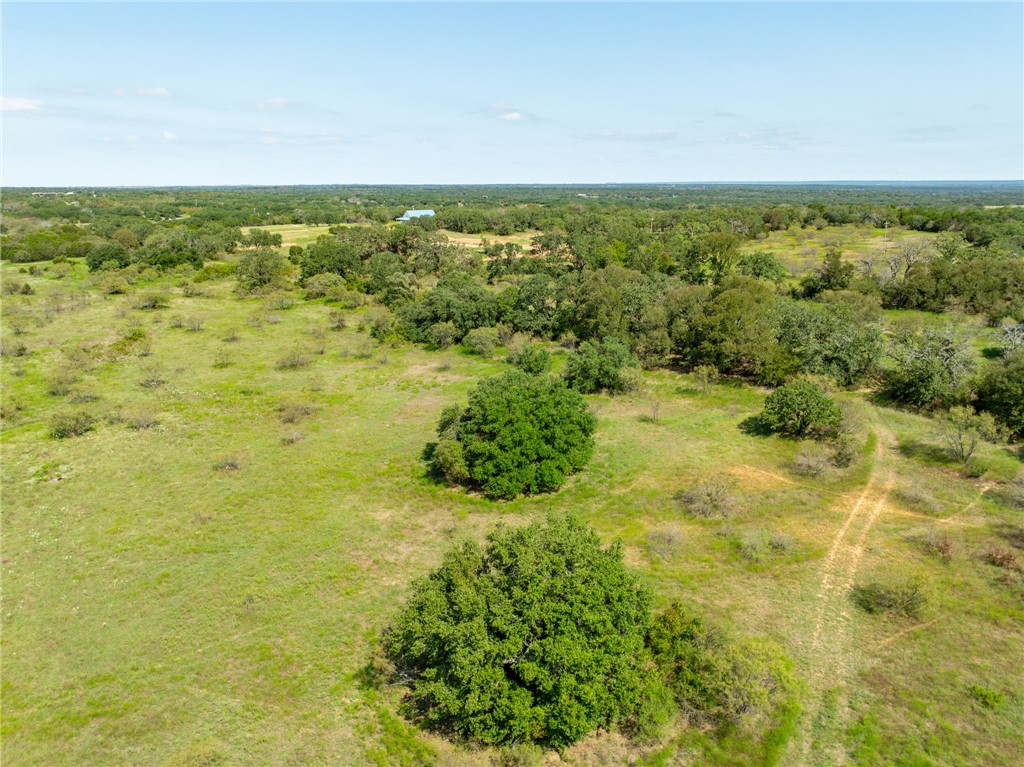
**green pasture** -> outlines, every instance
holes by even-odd
[[[863,424],[864,450],[852,467],[808,478],[795,472],[796,442],[745,433],[740,424],[760,410],[766,391],[727,380],[704,393],[684,374],[666,370],[645,373],[647,391],[623,397],[587,397],[599,420],[595,459],[558,494],[502,503],[446,487],[427,477],[421,454],[445,405],[462,401],[478,379],[508,368],[501,353],[488,361],[460,352],[378,344],[358,329],[361,310],[350,312],[345,330],[328,329],[329,303],[235,297],[232,279],[198,284],[204,294],[186,298],[179,276],[137,283],[130,295],[102,295],[79,263],[66,278],[5,263],[2,278],[32,284],[36,294],[3,297],[3,338],[25,341],[25,356],[3,356],[2,760],[5,765],[490,765],[497,753],[418,731],[397,716],[400,687],[368,685],[365,670],[410,581],[427,573],[460,538],[481,538],[496,524],[518,525],[553,511],[578,513],[607,540],[623,539],[628,562],[651,584],[661,605],[678,599],[737,632],[772,637],[787,651],[806,687],[799,728],[782,752],[782,765],[1007,765],[1024,751],[1024,582],[1019,571],[989,563],[993,546],[1024,554],[1024,519],[1008,498],[1021,461],[1007,447],[984,446],[972,477],[945,459],[934,423],[920,416],[878,407],[862,393],[839,396]],[[919,581],[928,601],[917,619],[868,615],[839,591],[822,590],[823,567],[853,502],[867,487],[880,505],[848,583]],[[677,728],[657,744],[636,745],[615,734],[598,734],[547,762],[609,766],[643,758],[662,764],[748,764],[741,751],[708,757]],[[697,479],[718,475],[734,480],[737,506],[730,519],[697,519],[685,514],[674,496]],[[95,415],[96,429],[65,440],[48,436],[50,418],[67,410]],[[306,244],[326,227],[269,227],[288,243]],[[169,293],[168,309],[133,309],[140,293]],[[925,544],[945,533],[956,551],[947,563]],[[777,550],[762,544],[771,535],[787,543]],[[775,249],[786,232],[754,247]]]

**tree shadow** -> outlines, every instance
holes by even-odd
[[[741,432],[749,436],[766,437],[773,435],[773,431],[760,415],[753,415],[743,420],[738,426]]]
[[[900,442],[898,450],[905,457],[931,464],[947,464],[951,462],[949,456],[945,450],[939,446],[914,439],[905,439]]]

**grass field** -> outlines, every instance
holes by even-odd
[[[795,442],[744,434],[739,424],[759,411],[766,391],[728,381],[703,394],[684,374],[649,371],[646,395],[588,398],[598,416],[597,451],[591,464],[558,494],[498,504],[428,480],[421,454],[445,405],[463,400],[477,379],[507,368],[505,362],[408,346],[382,347],[357,330],[358,311],[341,332],[326,329],[330,305],[234,297],[231,280],[201,284],[206,294],[187,298],[171,277],[135,286],[136,293],[161,289],[172,296],[169,309],[132,309],[135,296],[105,296],[89,286],[83,265],[61,280],[3,265],[3,277],[33,284],[36,294],[4,297],[4,338],[25,342],[27,355],[3,357],[3,764],[8,765],[488,765],[496,752],[445,742],[396,718],[399,688],[368,688],[362,673],[410,581],[426,573],[455,541],[481,537],[497,523],[521,524],[554,510],[575,512],[607,539],[622,538],[629,561],[653,587],[660,604],[679,599],[742,634],[768,635],[784,646],[804,684],[803,716],[780,761],[787,765],[1008,765],[1024,751],[1024,584],[1019,570],[993,565],[993,550],[1024,559],[1024,519],[1007,498],[1021,462],[1009,449],[985,445],[974,477],[944,459],[933,423],[920,416],[876,407],[860,393],[840,396],[863,423],[864,451],[853,467],[808,478],[794,471]],[[642,747],[603,733],[548,761],[582,765],[622,764],[633,758],[682,765],[715,763],[678,740]],[[918,580],[928,601],[917,619],[866,614],[850,600],[856,584]],[[717,473],[734,479],[740,503],[730,520],[699,520],[682,513],[674,495],[696,479]],[[52,413],[84,409],[98,418],[95,430],[67,440],[47,436]],[[316,232],[267,227],[300,245]],[[949,562],[932,552],[944,534],[950,542]],[[745,764],[725,754],[718,763]],[[766,547],[770,535],[786,545]]]
[[[887,252],[897,248],[903,240],[931,241],[935,238],[934,234],[906,230],[898,227],[874,228],[868,226],[845,225],[827,227],[821,230],[793,227],[787,230],[770,232],[766,239],[746,242],[740,247],[743,253],[764,250],[772,252],[794,275],[803,273],[820,265],[828,247],[835,245],[842,249],[844,259],[850,261],[884,262]]]

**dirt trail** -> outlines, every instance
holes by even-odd
[[[813,601],[814,628],[806,647],[806,656],[813,670],[809,679],[810,692],[807,713],[795,763],[802,765],[825,765],[846,763],[841,734],[848,724],[847,684],[859,664],[862,649],[855,646],[851,636],[852,606],[850,595],[873,526],[888,506],[888,498],[893,486],[892,474],[885,464],[886,452],[896,439],[888,430],[878,428],[874,457],[874,463],[870,477],[860,492],[843,496],[834,508],[846,512],[820,568],[820,582]]]

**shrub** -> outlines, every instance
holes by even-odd
[[[603,391],[618,393],[627,390],[627,381],[623,376],[624,369],[632,367],[639,367],[639,361],[631,353],[626,345],[614,338],[605,338],[598,343],[587,341],[581,344],[577,352],[569,356],[564,376],[570,387],[584,393],[592,393]]]
[[[918,584],[912,582],[904,584],[888,585],[873,582],[867,584],[855,586],[852,592],[853,601],[862,609],[871,614],[886,613],[893,613],[916,618],[927,601]]]
[[[982,440],[999,441],[1002,437],[1001,430],[993,417],[990,413],[976,413],[971,407],[952,407],[942,422],[941,432],[949,454],[956,460],[964,464],[968,463]]]
[[[205,322],[205,318],[197,315],[191,315],[185,321],[185,327],[188,331],[195,332],[201,331],[203,329]]]
[[[449,408],[444,411],[438,429],[440,438],[454,440],[461,444],[469,483],[479,488],[490,498],[510,499],[521,495],[556,491],[568,476],[585,466],[593,451],[593,434],[596,424],[582,397],[557,379],[531,376],[519,371],[510,371],[503,375],[485,379],[471,392],[467,409]]]
[[[104,295],[122,295],[128,293],[130,289],[129,284],[125,278],[116,274],[106,274],[95,282],[96,286]]]
[[[949,534],[944,532],[940,534],[934,529],[929,529],[920,539],[920,543],[925,550],[929,553],[939,557],[942,561],[948,563],[957,555],[958,547]]]
[[[428,339],[431,344],[440,348],[447,348],[453,345],[459,340],[458,330],[454,323],[448,321],[436,323],[429,328],[428,335]]]
[[[707,625],[701,618],[687,612],[679,604],[674,604],[654,620],[648,644],[677,703],[692,723],[769,737],[770,731],[778,729],[798,711],[799,685],[789,662],[777,646],[767,641],[751,638],[732,640],[722,632]]]
[[[837,404],[822,391],[816,384],[806,381],[797,381],[777,389],[766,398],[764,408],[759,417],[761,421],[767,428],[790,437],[812,436],[819,437],[835,433],[842,423],[842,413]]]
[[[147,291],[138,294],[132,302],[133,308],[145,310],[152,310],[166,308],[170,306],[170,296],[165,293],[154,291]]]
[[[485,549],[470,541],[448,553],[439,568],[415,584],[412,595],[384,636],[385,651],[400,677],[410,685],[405,710],[419,717],[425,725],[491,744],[537,743],[557,747],[569,745],[596,728],[625,722],[638,714],[650,676],[644,645],[651,601],[649,591],[625,568],[620,544],[603,549],[595,532],[574,519],[550,516],[547,523],[514,529],[500,527],[489,535]]]
[[[310,277],[303,282],[306,291],[304,296],[308,300],[312,300],[331,296],[336,294],[340,291],[346,290],[346,282],[340,275],[333,273],[322,273]]]
[[[229,277],[235,273],[236,267],[234,263],[222,261],[213,261],[205,264],[202,268],[198,270],[193,278],[194,283],[200,283],[222,279]]]
[[[966,382],[973,367],[973,352],[966,343],[955,338],[951,332],[927,331],[920,335],[906,335],[896,339],[890,352],[895,365],[885,373],[882,391],[890,400],[923,409],[950,406],[963,399]]]
[[[148,409],[139,409],[126,416],[125,421],[128,428],[135,430],[144,430],[156,426],[159,422],[156,414]]]
[[[996,544],[992,544],[982,553],[982,559],[989,564],[1001,568],[1011,570],[1020,570],[1021,566],[1020,562],[1015,552],[1010,548]]]
[[[240,470],[242,466],[241,460],[237,455],[229,454],[220,457],[213,462],[212,467],[214,470],[223,472]]]
[[[534,344],[522,344],[510,352],[506,361],[526,373],[533,375],[540,375],[549,371],[552,366],[552,358],[550,353],[542,347]]]
[[[735,480],[727,475],[713,475],[699,480],[686,490],[680,491],[677,495],[677,499],[686,511],[697,516],[707,518],[730,516],[736,503],[735,488]]]
[[[60,439],[83,435],[95,428],[96,419],[92,414],[86,411],[59,412],[52,416],[49,423],[49,433],[51,437]]]
[[[701,365],[694,368],[691,374],[695,382],[702,393],[709,394],[714,386],[718,383],[719,377],[718,371],[715,367],[708,365]]]
[[[495,327],[482,327],[470,330],[465,336],[462,341],[465,347],[474,354],[483,357],[489,357],[493,355],[498,343],[498,333]]]
[[[277,407],[278,416],[283,423],[293,424],[315,413],[317,409],[316,405],[307,401],[295,399],[289,399],[280,403]]]
[[[802,476],[816,477],[822,474],[828,467],[831,461],[830,453],[823,447],[815,443],[802,444],[794,456],[794,471]]]
[[[347,325],[346,316],[344,312],[338,309],[332,309],[329,315],[328,325],[331,330],[339,331],[345,329]]]
[[[260,248],[255,250],[246,252],[239,261],[236,269],[237,285],[237,291],[241,294],[265,293],[285,287],[287,283],[287,275],[290,270],[290,266],[283,256],[276,251],[264,248]]]
[[[309,355],[304,351],[300,349],[290,349],[285,355],[278,359],[275,366],[281,370],[290,370],[302,368],[308,366],[312,361]]]
[[[979,410],[990,413],[1004,425],[1013,436],[1024,437],[1024,350],[1019,350],[1007,356],[1000,364],[988,368],[977,384],[977,400],[974,404]]]

